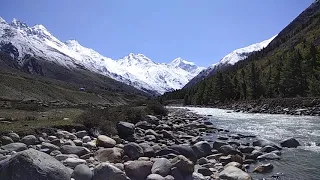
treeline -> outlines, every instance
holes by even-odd
[[[189,88],[167,93],[162,97],[162,100],[175,99],[184,99],[184,104],[188,105],[190,104],[205,105],[223,102],[242,100],[264,98],[286,97],[309,96],[320,96],[320,52],[314,44],[303,44],[301,49],[296,48],[288,50],[278,57],[279,58],[271,64],[271,60],[267,60],[266,65],[264,61],[258,61],[259,57],[254,55],[250,57],[252,59],[242,68],[231,68],[222,72],[219,72],[210,78],[201,81],[195,86]]]
[[[165,94],[159,98],[163,101],[177,99],[182,99],[186,105],[191,104],[204,105],[243,100],[249,100],[263,98],[319,96],[320,96],[320,52],[319,48],[320,44],[320,3],[314,3],[279,33],[277,37],[265,48],[260,51],[251,53],[246,59],[239,62],[232,66],[224,68],[219,72],[201,81],[193,86]]]

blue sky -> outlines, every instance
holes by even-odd
[[[208,66],[218,61],[232,50],[268,39],[280,31],[314,1],[312,0],[194,0],[68,0],[2,0],[0,10],[0,16],[9,21],[16,18],[25,22],[29,25],[42,24],[55,36],[62,41],[76,39],[84,46],[89,47],[108,57],[115,59],[121,58],[131,52],[144,54],[156,62],[169,62],[178,56],[202,66]]]

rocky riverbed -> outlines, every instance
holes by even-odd
[[[218,179],[239,180],[247,180],[252,179],[250,173],[262,173],[272,171],[273,165],[264,161],[281,159],[281,147],[287,147],[291,148],[299,146],[299,142],[292,138],[284,141],[279,144],[251,135],[237,134],[230,134],[228,130],[218,129],[204,117],[190,112],[184,109],[170,109],[169,115],[164,117],[149,116],[135,124],[120,121],[117,125],[118,136],[110,136],[95,134],[89,134],[86,130],[78,131],[74,130],[70,132],[57,129],[55,133],[51,134],[44,133],[36,135],[30,135],[22,137],[15,133],[11,133],[1,137],[0,158],[0,180],[57,180],[68,180],[72,179],[79,180],[102,180],[106,179],[117,180],[192,180]],[[253,170],[249,172],[249,165],[261,160],[260,165],[256,165]]]
[[[301,97],[299,98],[284,98],[266,99],[246,101],[242,101],[225,103],[214,105],[213,107],[232,110],[237,112],[260,113],[276,114],[299,115],[320,116],[320,98]]]

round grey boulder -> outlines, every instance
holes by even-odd
[[[132,143],[134,142],[130,143],[129,143],[124,146],[123,151],[124,149],[124,154],[128,156],[130,159],[135,160],[142,156],[143,156],[144,153],[142,148],[136,143]]]
[[[223,179],[234,180],[250,180],[252,179],[250,175],[247,173],[236,167],[232,166],[228,166],[228,167],[223,170],[223,171],[219,173],[219,178]]]
[[[18,142],[20,140],[20,136],[16,133],[12,133],[14,132],[8,134],[8,135],[14,142]]]
[[[116,167],[108,163],[102,163],[96,167],[95,168],[93,171],[93,175],[92,180],[104,180],[108,179],[113,180],[129,180],[129,179],[125,174],[125,173]]]
[[[176,167],[178,169],[182,176],[185,176],[192,175],[192,174],[194,171],[194,166],[193,162],[189,160],[189,159],[182,155],[179,155],[173,159],[172,158],[172,162],[171,160],[172,167]]]
[[[152,167],[151,172],[154,174],[158,174],[162,176],[168,176],[166,175],[170,174],[171,166],[172,166],[170,161],[168,159],[164,158],[157,158],[157,160],[156,158]]]
[[[153,163],[150,161],[133,161],[125,163],[125,171],[128,176],[132,179],[139,180],[145,180],[150,173],[151,175],[151,170]]]
[[[115,146],[116,145],[116,141],[113,139],[107,136],[103,135],[99,135],[96,141],[97,146],[108,148],[111,148]]]
[[[30,149],[23,151],[16,154],[10,158],[0,162],[0,179],[3,180],[58,180],[56,179],[63,180],[70,180],[71,174],[69,170],[61,163],[49,155],[33,149]]]
[[[87,165],[84,164],[80,164],[76,166],[73,172],[72,177],[76,180],[91,180],[91,179],[93,175],[93,173]]]
[[[151,174],[149,175],[148,175],[146,180],[164,180],[166,179],[162,176],[158,174]]]
[[[27,145],[35,145],[37,140],[37,138],[33,135],[28,135],[24,137],[21,139],[21,142]]]
[[[0,138],[0,142],[2,145],[6,145],[15,142],[12,140],[13,139],[7,136],[1,136]]]
[[[121,158],[123,154],[123,150],[119,148],[113,147],[115,148],[102,148],[95,152],[94,157],[95,159],[99,161],[104,162],[108,161],[112,163],[121,162]]]

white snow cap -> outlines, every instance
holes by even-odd
[[[0,23],[7,23],[1,16],[0,18]]]
[[[232,52],[221,59],[218,64],[216,63],[211,66],[212,67],[221,64],[229,64],[233,65],[239,61],[244,59],[248,57],[247,56],[246,53],[250,53],[256,51],[258,51],[266,47],[277,35],[276,35],[268,39],[263,41],[259,43],[253,44],[249,46],[243,48],[237,49],[233,51]]]

